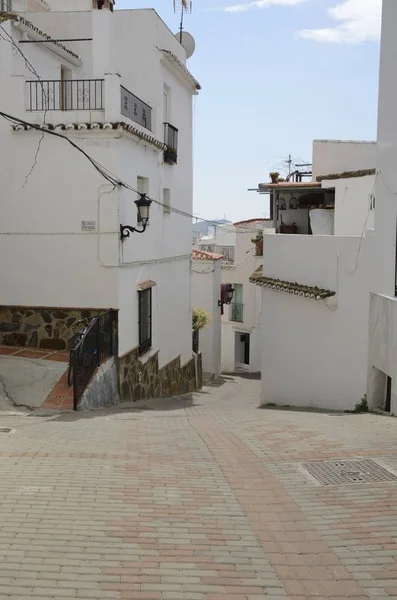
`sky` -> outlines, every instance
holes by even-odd
[[[194,214],[206,219],[227,218],[233,221],[268,215],[268,197],[247,190],[269,180],[269,171],[279,171],[289,154],[305,162],[312,162],[312,139],[375,140],[376,136],[381,0],[193,0],[193,13],[185,18],[185,27],[196,39],[196,51],[187,66],[203,87],[194,102]],[[117,0],[117,8],[154,8],[173,31],[178,29],[178,16],[173,13],[173,0]]]

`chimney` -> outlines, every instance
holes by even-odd
[[[114,9],[115,0],[93,0],[93,8],[96,9],[100,10],[105,9],[110,10],[112,13]]]

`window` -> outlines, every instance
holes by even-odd
[[[171,206],[170,189],[164,187],[163,192],[163,210],[164,214],[170,214],[171,212]]]
[[[138,292],[139,308],[139,354],[141,355],[147,352],[152,347],[152,287],[143,291]]]
[[[144,194],[149,194],[149,179],[145,177],[139,176],[137,178],[137,189],[139,193]],[[139,214],[139,212],[137,212],[137,223],[141,222]]]

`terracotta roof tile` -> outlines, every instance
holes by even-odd
[[[197,260],[218,260],[224,258],[224,256],[220,254],[205,251],[194,249],[192,251],[192,259]]]
[[[101,130],[109,130],[124,131],[152,145],[161,150],[165,149],[165,144],[153,136],[142,131],[138,128],[123,121],[118,122],[66,123],[61,123],[54,125],[49,123],[42,126],[37,125],[37,128],[34,125],[22,124],[13,125],[12,129],[15,131],[27,131],[36,130],[39,128],[47,129],[51,131],[67,131],[74,130],[83,131],[90,130],[94,131]]]
[[[272,220],[269,218],[251,218],[253,219],[249,219],[240,221],[233,223],[234,226],[238,226],[240,225],[258,222],[264,222]]]

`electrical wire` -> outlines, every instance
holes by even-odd
[[[19,124],[48,134],[67,141],[72,147],[82,154],[107,181],[116,187],[119,186],[129,190],[139,195],[142,194],[137,189],[119,178],[93,158],[69,138],[65,135],[51,129],[27,121],[4,112],[0,110],[0,116],[14,124]],[[158,200],[147,195],[147,198],[156,204],[178,215],[191,219],[195,219],[205,223],[213,227],[219,227],[219,223],[206,219],[198,217],[190,213],[172,206],[166,205]],[[247,233],[254,233],[253,229],[242,226],[237,229],[229,229],[230,233],[242,234]],[[227,230],[224,225],[222,227],[223,232]],[[237,231],[242,228],[245,231]]]

